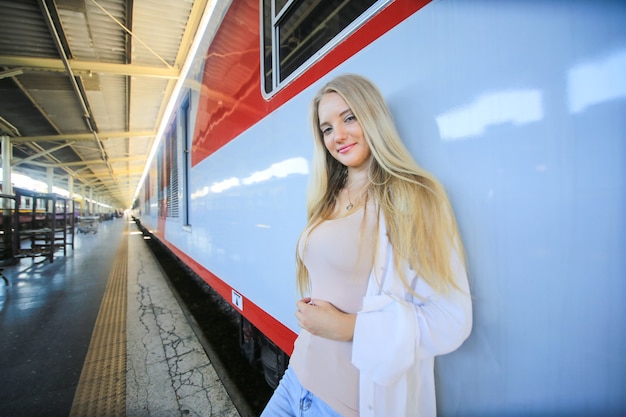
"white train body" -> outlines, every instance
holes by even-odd
[[[217,4],[215,30],[208,33],[178,109],[140,197],[141,222],[268,338],[289,355],[298,329],[295,317],[294,246],[305,223],[305,196],[313,146],[307,107],[313,95],[327,79],[342,73],[359,73],[376,82],[386,98],[405,142],[417,161],[442,181],[452,201],[467,251],[474,306],[473,334],[459,350],[438,359],[436,371],[440,416],[469,416],[624,415],[626,408],[626,62],[626,2],[611,1],[470,1],[460,0],[379,2],[283,80],[262,77],[271,61],[261,57],[263,21],[258,0],[234,0],[228,5]]]

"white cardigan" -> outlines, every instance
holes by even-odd
[[[439,295],[422,279],[406,265],[405,275],[420,298],[416,299],[404,287],[394,266],[391,246],[388,239],[384,219],[380,216],[377,252],[362,310],[357,314],[353,343],[352,362],[360,371],[360,399],[359,404],[361,417],[436,417],[436,406],[434,372],[434,357],[456,350],[469,335],[472,327],[472,313],[471,300],[465,267],[457,256],[453,254],[452,265],[457,284],[462,291],[452,290],[449,294]]]

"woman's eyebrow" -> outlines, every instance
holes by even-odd
[[[348,107],[349,108],[347,108],[339,113],[339,116],[342,117],[349,113],[352,113],[352,109]],[[330,122],[320,120],[319,125],[321,126],[325,124],[330,124]]]

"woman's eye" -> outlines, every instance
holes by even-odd
[[[347,115],[344,121],[347,123],[351,122],[356,121],[356,117],[354,115],[350,114],[351,115]]]
[[[328,135],[332,130],[332,128],[330,127],[324,127],[326,128],[322,128],[321,131],[324,136]]]

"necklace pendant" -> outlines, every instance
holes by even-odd
[[[346,210],[350,210],[355,206],[351,203],[350,203],[346,206]]]

